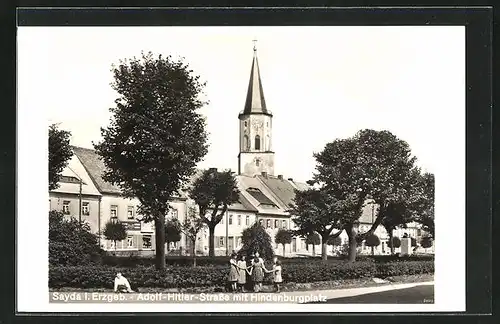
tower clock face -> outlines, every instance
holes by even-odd
[[[263,126],[263,122],[260,120],[253,120],[252,123],[253,128],[257,130],[262,128]]]

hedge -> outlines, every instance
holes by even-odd
[[[54,288],[66,287],[81,288],[112,288],[114,278],[117,272],[121,272],[130,282],[133,287],[182,288],[207,287],[220,287],[225,285],[228,271],[228,267],[212,266],[201,266],[189,268],[183,267],[168,267],[164,270],[160,271],[152,267],[139,266],[134,268],[112,267],[99,266],[95,267],[63,266],[50,266],[49,271],[49,287]],[[306,283],[350,279],[356,279],[376,277],[385,278],[393,276],[421,274],[434,272],[434,261],[401,261],[385,263],[366,262],[304,263],[283,265],[283,278],[285,282]],[[270,283],[270,275],[266,275],[265,282]]]
[[[154,266],[155,262],[154,257],[124,256],[116,256],[109,255],[102,257],[101,262],[104,265],[117,267]],[[358,255],[356,261],[375,262],[408,261],[421,261],[425,260],[430,261],[434,260],[434,255],[417,255],[403,256],[401,257],[397,255],[377,255],[373,256],[365,255]],[[226,266],[229,261],[229,257],[225,256],[207,257],[209,256],[201,256],[196,258],[198,266]],[[284,258],[278,255],[278,257],[283,264],[307,264],[313,261],[314,263],[322,261],[321,256],[313,257],[304,257]],[[193,263],[192,257],[186,256],[166,256],[166,264],[174,266],[184,266],[191,267]],[[330,255],[326,261],[328,263],[334,263],[343,262],[348,257],[332,257]]]

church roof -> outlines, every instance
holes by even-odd
[[[266,114],[271,115],[271,112],[267,110],[266,104],[264,96],[259,67],[258,62],[256,49],[254,47],[254,53],[251,70],[249,83],[247,95],[244,110],[242,114]]]

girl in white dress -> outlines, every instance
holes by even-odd
[[[273,279],[275,290],[275,292],[279,293],[280,291],[280,285],[281,285],[283,281],[282,276],[282,270],[281,261],[280,261],[276,259],[273,261],[275,261],[273,265],[273,269],[266,272],[273,272]]]

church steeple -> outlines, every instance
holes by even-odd
[[[274,175],[274,153],[272,150],[272,120],[273,116],[266,106],[263,91],[257,57],[257,52],[254,42],[254,52],[250,78],[244,111],[239,114],[240,132],[240,152],[238,156],[239,161],[238,166],[239,174],[253,176],[264,172],[270,175]]]
[[[244,108],[243,114],[271,114],[267,109],[261,80],[260,73],[257,56],[257,51],[254,40],[254,46],[253,50],[254,52],[247,94],[246,100]]]

